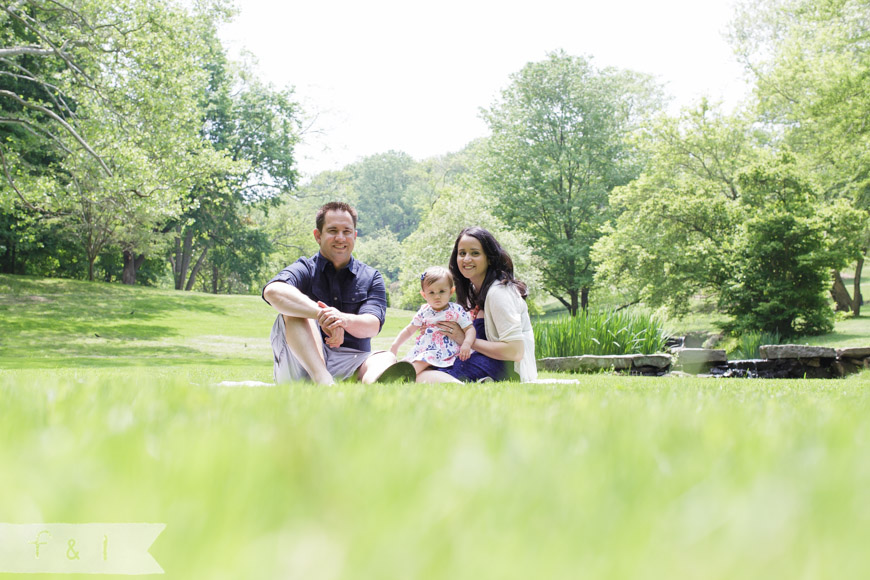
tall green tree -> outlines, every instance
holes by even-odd
[[[422,208],[421,189],[411,173],[417,163],[407,154],[396,150],[367,157],[348,168],[353,177],[353,186],[357,194],[360,219],[359,227],[362,234],[372,233],[386,229],[394,233],[400,241],[412,233],[419,223]]]
[[[792,154],[784,153],[769,161],[756,163],[741,172],[738,178],[744,216],[731,244],[730,275],[720,294],[720,308],[733,317],[728,327],[734,331],[759,331],[776,332],[783,336],[822,334],[833,330],[833,312],[826,297],[830,267],[842,267],[849,255],[837,246],[845,238],[853,237],[859,227],[856,223],[856,211],[841,200],[833,206],[820,205],[820,197],[796,165]]]
[[[479,226],[491,230],[510,254],[514,263],[516,276],[529,286],[531,303],[541,286],[539,270],[530,250],[528,236],[505,225],[493,212],[495,200],[487,191],[480,189],[472,174],[481,153],[482,142],[476,141],[459,152],[422,161],[414,170],[415,175],[430,188],[429,203],[418,228],[401,243],[401,255],[398,290],[395,297],[398,306],[415,310],[420,304],[420,274],[427,268],[434,265],[447,266],[457,236],[464,227]]]
[[[732,41],[739,56],[756,80],[756,94],[763,119],[778,128],[786,142],[821,185],[825,200],[844,198],[863,213],[858,221],[866,226],[852,242],[852,251],[856,266],[854,288],[850,297],[838,269],[833,272],[834,284],[831,292],[840,309],[859,314],[862,301],[860,290],[861,271],[870,245],[870,124],[870,28],[870,0],[763,0],[740,5],[731,29]]]
[[[48,3],[26,0],[3,5],[3,17],[13,24],[13,34],[3,37],[14,45],[0,48],[4,77],[13,78],[19,91],[0,90],[6,130],[27,133],[27,141],[7,137],[0,152],[6,184],[4,199],[63,224],[79,244],[88,261],[88,278],[93,279],[96,256],[134,223],[150,230],[180,210],[179,195],[198,174],[211,173],[225,161],[223,155],[213,153],[199,138],[198,96],[205,88],[206,76],[199,63],[205,55],[201,30],[227,13],[220,3],[199,3],[195,12],[171,4],[144,0],[80,0]],[[36,140],[51,150],[51,157],[28,155],[27,142]]]
[[[738,115],[724,115],[718,107],[703,99],[697,106],[684,108],[677,117],[664,116],[656,120],[637,143],[648,159],[645,171],[637,180],[613,190],[609,201],[617,214],[594,247],[592,256],[597,265],[596,282],[612,289],[627,304],[642,302],[653,307],[666,306],[674,315],[687,312],[691,297],[701,294],[715,296],[731,274],[729,265],[733,239],[743,215],[740,204],[739,172],[763,154],[761,146],[765,136],[753,134],[751,119]]]
[[[659,90],[649,77],[628,71],[595,68],[589,60],[560,52],[551,53],[546,60],[528,64],[511,78],[511,82],[498,101],[482,113],[492,132],[477,173],[484,188],[496,195],[494,213],[509,226],[527,234],[542,271],[544,289],[560,301],[573,315],[588,306],[588,295],[595,273],[590,251],[611,214],[607,197],[613,188],[627,184],[639,174],[641,166],[628,138],[661,103]]]
[[[297,179],[294,153],[299,133],[299,108],[290,89],[279,90],[258,80],[250,73],[249,64],[229,62],[214,30],[206,30],[206,40],[210,49],[206,66],[210,82],[201,103],[202,119],[202,140],[232,163],[198,179],[183,198],[184,212],[167,227],[173,233],[173,243],[169,255],[176,289],[192,290],[203,267],[210,270],[213,289],[218,289],[220,279],[240,278],[244,283],[260,267],[269,251],[267,237],[249,218],[249,205],[272,203],[295,188]],[[257,252],[243,252],[249,262],[243,267],[238,255],[246,243]],[[213,260],[208,257],[216,252]]]

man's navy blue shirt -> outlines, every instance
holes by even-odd
[[[332,263],[319,253],[309,258],[302,257],[279,273],[269,282],[282,281],[294,286],[313,301],[320,301],[345,313],[354,314],[373,314],[380,322],[380,327],[384,324],[387,304],[385,284],[379,271],[351,257],[350,261],[346,267],[336,271]],[[345,331],[343,346],[363,351],[371,351],[371,338],[358,338]]]

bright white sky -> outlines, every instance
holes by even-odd
[[[479,108],[490,106],[509,83],[509,76],[531,61],[543,60],[547,53],[560,48],[573,55],[591,57],[596,67],[612,66],[652,74],[664,83],[675,107],[694,103],[704,94],[733,107],[747,92],[742,69],[735,60],[724,35],[734,10],[735,0],[447,0],[416,2],[412,0],[235,0],[241,12],[222,34],[232,53],[245,48],[257,57],[259,77],[279,87],[295,86],[297,97],[314,121],[299,151],[299,170],[308,177],[325,169],[339,169],[365,156],[392,150],[404,151],[418,160],[458,150],[489,131],[479,116]]]

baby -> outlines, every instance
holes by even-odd
[[[451,367],[457,355],[461,360],[467,360],[471,353],[471,347],[476,337],[470,314],[459,305],[449,301],[455,290],[452,275],[446,268],[435,266],[427,269],[421,277],[421,294],[426,302],[418,311],[409,325],[404,328],[395,339],[390,350],[396,356],[399,348],[415,331],[420,330],[413,347],[404,360],[411,362],[418,374],[429,367],[445,368]],[[442,321],[456,321],[465,331],[464,339],[461,346],[441,332],[436,324]]]

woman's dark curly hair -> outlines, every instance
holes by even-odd
[[[484,308],[487,294],[489,289],[494,282],[511,283],[517,288],[523,298],[527,298],[527,288],[526,284],[515,278],[513,262],[509,254],[489,231],[481,227],[473,226],[464,229],[460,232],[455,241],[449,264],[449,268],[453,275],[458,303],[469,310],[476,307]],[[475,289],[467,278],[463,276],[458,264],[458,245],[463,236],[473,237],[479,241],[488,263],[487,271],[481,288]]]

